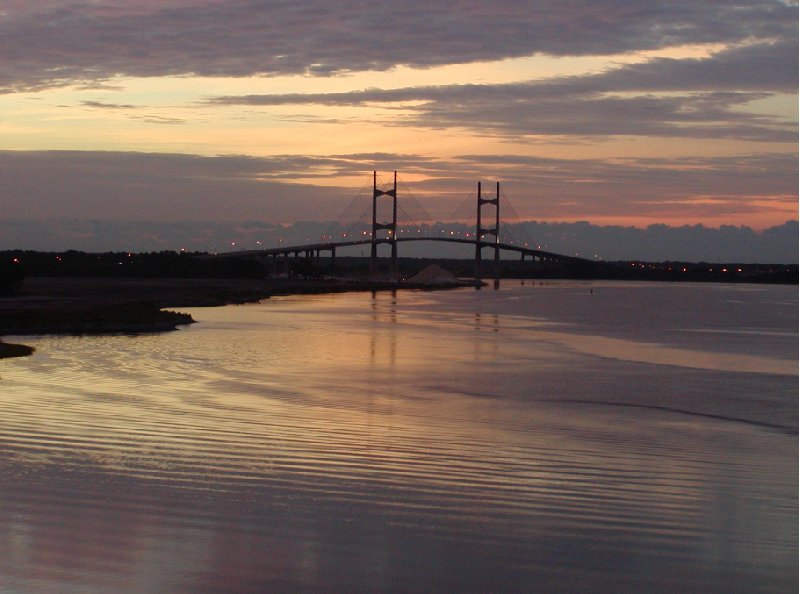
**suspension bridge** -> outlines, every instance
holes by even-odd
[[[493,268],[495,276],[499,275],[501,256],[503,252],[515,254],[523,261],[529,259],[535,263],[552,263],[587,262],[581,258],[544,251],[525,236],[524,228],[518,226],[517,233],[522,233],[523,237],[516,238],[511,234],[510,227],[502,225],[501,212],[510,212],[513,220],[518,218],[508,199],[501,196],[500,182],[496,182],[488,193],[481,181],[477,182],[477,191],[470,201],[474,212],[474,229],[466,232],[436,233],[434,228],[422,222],[433,220],[410,192],[399,196],[397,172],[393,174],[390,182],[379,182],[377,172],[373,172],[371,198],[364,201],[362,195],[356,196],[340,218],[336,231],[326,234],[316,242],[226,253],[220,255],[226,257],[249,257],[263,260],[296,257],[303,257],[318,261],[326,255],[330,258],[330,269],[334,268],[338,250],[355,246],[370,246],[370,267],[373,273],[378,270],[380,261],[388,260],[390,272],[396,275],[399,244],[410,242],[441,242],[455,244],[466,244],[474,248],[475,277],[481,277],[488,267]],[[463,202],[454,215],[458,219],[465,206]],[[380,252],[388,250],[388,256],[380,257]],[[483,255],[488,251],[489,257]]]

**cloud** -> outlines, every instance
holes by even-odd
[[[720,52],[706,59],[658,59],[646,63],[621,67],[598,74],[558,78],[542,81],[489,85],[455,85],[362,90],[354,92],[226,96],[208,98],[208,104],[266,106],[314,104],[328,106],[382,106],[396,109],[391,125],[439,128],[457,127],[506,136],[661,136],[695,138],[723,138],[775,142],[795,142],[797,133],[796,122],[773,116],[746,111],[750,103],[777,93],[795,93],[798,70],[796,43],[763,43]]]
[[[463,200],[472,200],[476,181],[501,180],[516,210],[526,218],[538,220],[573,220],[581,218],[631,217],[640,219],[694,221],[729,220],[757,215],[782,220],[796,212],[798,165],[794,155],[770,153],[711,158],[635,159],[553,159],[506,155],[463,155],[449,159],[410,154],[347,154],[316,157],[289,155],[266,158],[239,156],[202,157],[195,155],[85,151],[0,151],[0,176],[4,181],[4,217],[29,219],[55,217],[87,219],[176,221],[181,220],[259,220],[277,223],[300,219],[336,220],[360,191],[357,187],[309,186],[309,182],[317,179],[361,179],[363,187],[371,183],[371,171],[398,171],[403,188],[434,217],[447,221]],[[420,181],[403,181],[404,175]]]
[[[683,226],[653,225],[643,229],[633,227],[592,225],[588,223],[525,223],[526,232],[539,243],[558,253],[578,253],[584,257],[592,258],[595,254],[605,260],[687,261],[796,264],[798,260],[798,221],[789,221],[782,225],[770,228],[759,234],[749,227],[724,225],[716,228],[699,225]]]
[[[172,125],[183,124],[187,121],[179,118],[168,117],[155,115],[146,115],[144,116],[135,116],[134,120],[135,119],[148,123],[152,124],[165,125]]]
[[[130,109],[136,109],[137,107],[131,104],[124,104],[106,103],[104,102],[87,100],[80,103],[84,106],[95,109],[108,109],[117,110],[121,109],[125,110]]]
[[[0,151],[0,176],[4,181],[4,216],[27,218],[64,217],[83,219],[149,219],[163,221],[186,220],[229,220],[260,219],[280,222],[296,219],[298,202],[319,216],[334,216],[345,205],[331,206],[341,195],[336,188],[323,189],[298,183],[286,184],[270,180],[277,172],[292,174],[308,162],[300,157],[294,164],[291,158],[268,160],[239,156],[204,157],[193,155],[89,151]],[[316,166],[324,167],[325,160],[320,160]]]
[[[534,158],[515,156],[461,156],[462,168],[486,179],[488,171],[510,188],[520,188],[526,194],[514,198],[518,210],[527,217],[538,219],[551,219],[602,218],[612,216],[646,217],[652,220],[710,220],[747,214],[790,213],[796,210],[796,191],[797,161],[793,155],[763,154],[713,158],[633,159],[584,159],[578,160]]]
[[[708,58],[694,59],[657,58],[642,64],[628,65],[594,76],[569,78],[562,82],[563,88],[596,92],[628,90],[641,91],[741,91],[797,93],[798,68],[797,35],[792,35],[776,41],[748,44],[717,52]]]
[[[352,71],[386,70],[402,64],[417,67],[496,60],[540,54],[556,56],[606,55],[698,43],[736,44],[748,40],[793,39],[796,35],[797,8],[795,4],[772,0],[729,3],[707,0],[675,0],[665,4],[646,0],[542,0],[532,3],[510,0],[488,3],[481,0],[408,1],[365,4],[354,0],[289,2],[284,0],[158,1],[123,3],[113,0],[20,2],[6,1],[0,23],[0,88],[13,91],[67,84],[88,84],[106,81],[116,76],[238,76],[292,74],[327,76]]]
[[[115,111],[122,110],[136,110],[141,111],[146,107],[130,104],[108,103],[99,101],[89,100],[81,101],[82,106],[92,109],[109,110]],[[169,125],[184,124],[188,122],[184,119],[150,114],[146,115],[131,115],[130,118],[152,124],[165,125]]]
[[[376,169],[385,181],[394,169],[398,170],[402,211],[417,219],[416,201],[437,221],[473,223],[476,182],[500,180],[503,200],[514,206],[503,215],[510,226],[515,212],[528,221],[636,218],[647,221],[743,221],[750,226],[738,236],[738,252],[730,233],[673,232],[659,244],[655,234],[631,228],[591,226],[591,234],[584,227],[540,223],[530,226],[528,236],[565,252],[598,253],[605,258],[797,261],[797,225],[782,233],[773,229],[757,235],[751,228],[765,215],[771,220],[796,219],[798,163],[794,155],[759,154],[725,157],[658,159],[553,159],[515,155],[463,155],[447,160],[422,155],[381,153],[346,154],[317,157],[287,155],[271,158],[90,151],[0,151],[0,176],[4,181],[4,207],[0,224],[0,249],[154,250],[159,249],[227,250],[231,241],[249,249],[281,238],[290,243],[316,241],[338,221],[347,227],[364,210],[371,197],[371,170]],[[306,181],[315,177],[361,179],[361,187],[311,186]]]

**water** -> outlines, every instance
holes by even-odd
[[[798,568],[797,398],[798,384],[797,287],[608,283],[504,283],[499,291],[412,292],[285,297],[251,305],[188,310],[200,323],[173,333],[134,337],[43,337],[15,339],[37,347],[34,357],[0,361],[0,592],[177,592],[364,591],[796,592]]]

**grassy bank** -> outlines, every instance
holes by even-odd
[[[136,334],[170,331],[194,321],[189,314],[170,311],[165,308],[202,307],[253,302],[280,295],[433,288],[451,288],[447,285],[431,286],[390,281],[355,279],[338,280],[334,279],[305,280],[299,279],[214,279],[29,277],[15,295],[0,298],[0,335],[99,334]],[[0,356],[21,356],[30,354],[34,351],[28,347],[3,343]]]
[[[35,350],[34,348],[26,345],[7,343],[0,341],[0,359],[6,358],[27,356],[32,354]]]

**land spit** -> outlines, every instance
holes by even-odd
[[[20,294],[0,298],[0,335],[87,334],[135,334],[169,331],[194,322],[189,314],[172,311],[168,308],[216,306],[254,302],[280,295],[409,289],[441,289],[475,285],[478,281],[471,280],[442,283],[418,283],[393,280],[357,279],[217,279],[33,277],[26,279]],[[29,355],[34,351],[30,347],[0,342],[0,358]]]

